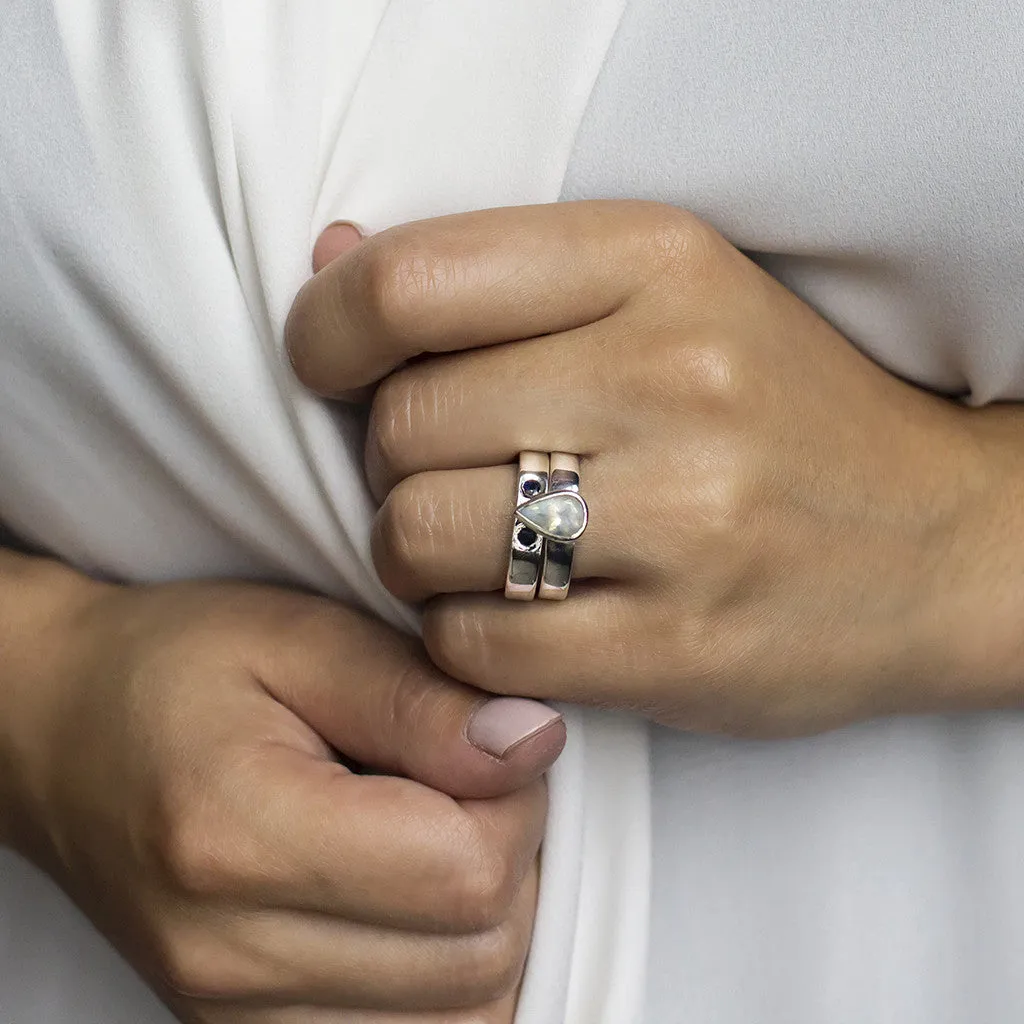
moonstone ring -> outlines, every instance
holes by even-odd
[[[575,543],[583,534],[588,524],[588,507],[580,492],[579,458],[571,453],[554,452],[550,455],[548,493],[517,509],[517,519],[531,523],[545,539],[545,552],[537,594],[540,599],[561,600],[568,596],[572,573]]]
[[[525,451],[520,457],[520,470],[506,596],[513,599],[530,600],[535,596],[545,599],[561,600],[567,596],[571,580],[575,541],[583,535],[588,523],[588,507],[580,493],[579,458],[570,453],[555,452],[549,456]]]

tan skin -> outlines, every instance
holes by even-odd
[[[288,348],[300,379],[322,395],[338,397],[376,382],[365,464],[381,508],[374,529],[374,557],[383,581],[402,598],[426,600],[425,641],[434,662],[452,675],[490,690],[640,710],[663,724],[760,738],[814,732],[876,715],[1017,705],[1024,690],[1024,543],[1024,413],[1013,407],[976,411],[912,387],[868,360],[825,320],[691,213],[653,202],[601,201],[480,211],[398,226],[357,244],[350,228],[330,229],[317,246],[320,270],[299,296],[288,325]],[[515,489],[513,461],[523,449],[579,452],[592,525],[578,544],[574,590],[565,603],[505,601],[501,594]]]
[[[546,798],[541,776],[565,742],[560,721],[497,760],[467,742],[467,721],[486,696],[449,678],[428,663],[419,643],[334,602],[276,588],[213,581],[128,588],[95,583],[53,562],[0,552],[0,838],[40,864],[76,901],[188,1024],[510,1024],[532,929]],[[353,775],[333,757],[332,747],[389,775]]]

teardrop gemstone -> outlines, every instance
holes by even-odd
[[[578,493],[571,491],[546,493],[516,508],[516,517],[540,534],[549,539],[564,542],[571,542],[579,538],[586,528],[588,515],[586,503]]]

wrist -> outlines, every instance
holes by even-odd
[[[967,446],[966,469],[960,476],[964,494],[958,525],[948,555],[939,599],[943,604],[948,672],[943,674],[947,691],[940,696],[941,706],[968,709],[1010,707],[1024,704],[1024,430],[1024,412],[1019,405],[962,411]]]
[[[0,845],[8,845],[25,852],[36,845],[37,817],[33,809],[39,801],[53,719],[61,704],[61,687],[66,685],[74,663],[74,624],[80,610],[110,588],[54,561],[0,550]]]

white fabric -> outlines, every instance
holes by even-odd
[[[820,312],[873,358],[902,376],[978,403],[1024,399],[1024,16],[1017,3],[980,4],[972,0],[701,0],[630,0],[598,81],[565,179],[564,198],[635,196],[669,202],[695,211]],[[967,1024],[1024,1021],[1024,720],[1018,712],[866,723],[834,734],[785,743],[741,743],[655,730],[652,755],[654,828],[647,1024]]]
[[[0,36],[0,255],[0,517],[83,566],[139,579],[218,571],[304,581],[399,616],[368,570],[365,525],[371,506],[358,477],[356,422],[297,393],[280,361],[279,327],[318,226],[339,215],[374,229],[407,218],[484,205],[554,198],[567,159],[564,197],[648,195],[696,210],[894,372],[978,402],[1024,398],[1021,15],[1016,6],[949,0],[630,1],[573,142],[573,132],[620,12],[613,2],[394,0],[382,3],[61,0],[59,33],[44,0],[5,0]],[[963,1024],[1024,1019],[1024,824],[1018,795],[1024,760],[1021,716],[1001,714],[864,724],[832,735],[783,744],[735,743],[655,731],[653,905],[646,1024]],[[648,815],[644,734],[620,718],[585,715],[555,775],[538,934],[520,1020],[632,1023],[642,987]],[[164,1021],[117,960],[37,877],[8,857],[0,861],[0,1020],[85,1024]]]
[[[368,0],[359,4],[262,0],[54,0],[8,0],[3,13],[1,254],[9,272],[0,284],[0,521],[79,566],[130,580],[231,574],[294,581],[361,602],[396,624],[415,628],[414,616],[387,595],[372,572],[367,539],[373,507],[362,479],[360,418],[307,396],[293,381],[280,345],[285,315],[308,270],[312,240],[329,221],[343,215],[374,231],[393,223],[465,209],[556,200],[580,116],[620,14],[621,0],[523,0],[493,6],[466,0]],[[552,807],[535,941],[517,1020],[530,1024],[633,1020],[642,1000],[649,838],[646,728],[630,718],[567,709],[571,742],[551,777]],[[52,888],[6,854],[0,860],[0,1019],[65,1024],[165,1021],[168,1015],[122,969]]]

